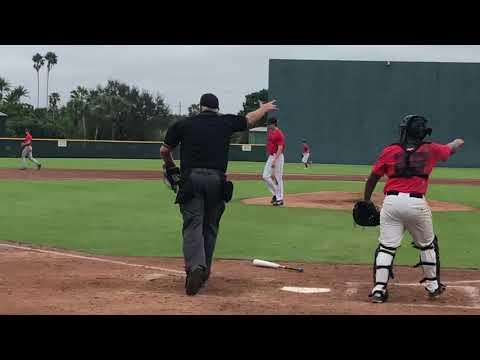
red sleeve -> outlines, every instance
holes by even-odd
[[[389,154],[389,148],[385,148],[380,155],[377,160],[374,164],[372,169],[372,173],[378,176],[382,177],[385,175],[386,171],[386,161]]]
[[[449,146],[447,145],[440,144],[436,143],[431,143],[430,145],[430,149],[431,153],[436,161],[447,161],[451,154],[451,150]]]
[[[280,131],[276,131],[274,135],[274,142],[276,145],[280,145],[284,146],[285,142],[285,139],[283,133]]]

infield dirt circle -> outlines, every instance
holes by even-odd
[[[362,200],[362,193],[354,192],[320,191],[322,192],[305,193],[301,193],[286,195],[284,199],[285,202],[284,207],[305,208],[314,208],[340,210],[352,210],[355,202]],[[436,212],[441,211],[477,211],[478,209],[465,205],[435,200],[427,200],[432,211]],[[263,197],[259,198],[242,199],[242,203],[250,205],[266,205],[271,206],[270,201],[272,197]],[[384,198],[384,194],[374,193],[371,200],[380,208]]]

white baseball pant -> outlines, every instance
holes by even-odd
[[[310,155],[310,153],[303,153],[302,162],[302,163],[306,164],[308,162]]]
[[[412,197],[407,193],[400,193],[397,195],[387,195],[384,200],[380,215],[380,234],[379,238],[380,248],[384,246],[381,252],[379,252],[376,258],[376,265],[381,267],[376,272],[376,282],[388,283],[388,272],[385,266],[392,266],[395,249],[399,247],[405,232],[408,231],[411,235],[416,246],[420,248],[425,248],[431,246],[435,236],[433,228],[432,215],[431,210],[425,198],[418,198]],[[436,272],[437,254],[433,248],[429,248],[421,251],[420,255],[422,262],[428,263],[423,265],[424,274],[426,278],[436,278]],[[438,286],[438,280],[426,280],[425,287],[430,291],[434,291]],[[383,288],[381,285],[375,285],[372,293]]]
[[[263,178],[266,183],[268,188],[272,194],[276,197],[277,201],[283,200],[284,196],[283,172],[284,162],[284,155],[280,154],[277,159],[274,168],[271,167],[274,156],[272,155],[269,156],[265,165],[263,173]],[[272,179],[272,175],[276,179],[276,184]]]
[[[23,169],[27,168],[27,164],[26,160],[27,158],[32,162],[39,166],[40,163],[37,160],[33,158],[32,151],[32,146],[25,146],[22,151],[22,155],[21,153],[22,159],[22,167]]]

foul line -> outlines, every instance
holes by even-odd
[[[129,263],[121,261],[105,259],[96,257],[77,255],[59,251],[47,250],[39,249],[31,247],[0,243],[0,246],[22,250],[26,251],[30,251],[49,254],[55,255],[86,260],[95,261],[114,264],[126,266],[142,268],[167,272],[184,277],[185,277],[185,273],[181,271],[159,267],[147,265]]]

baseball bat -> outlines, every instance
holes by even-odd
[[[302,268],[298,268],[282,265],[272,262],[258,259],[254,259],[253,261],[253,265],[255,266],[271,268],[279,268],[283,269],[292,270],[299,272],[304,272],[304,269]]]

